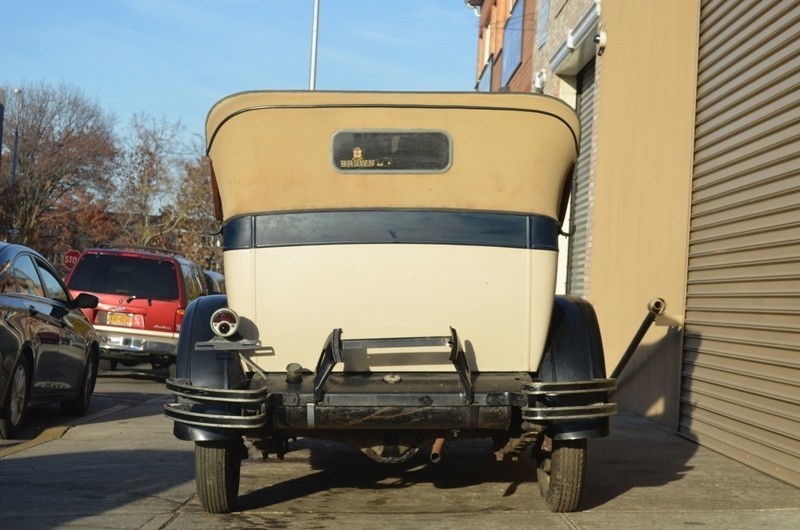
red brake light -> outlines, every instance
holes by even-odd
[[[210,320],[210,324],[212,329],[215,334],[221,337],[228,337],[234,334],[238,330],[239,322],[239,318],[235,311],[228,308],[220,308],[213,313]]]
[[[185,309],[180,309],[176,310],[175,321],[175,330],[176,332],[180,332],[181,325],[185,314]]]

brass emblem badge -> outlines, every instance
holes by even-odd
[[[349,160],[340,160],[340,168],[373,168],[379,165],[375,159],[363,159],[363,149],[359,146],[355,146],[352,151],[352,158]]]

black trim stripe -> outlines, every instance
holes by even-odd
[[[231,250],[310,245],[355,244],[422,244],[467,245],[546,250],[557,251],[559,227],[555,219],[534,215],[424,210],[341,210],[248,215],[230,219],[223,228],[223,250]]]

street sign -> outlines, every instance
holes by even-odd
[[[63,260],[63,265],[68,269],[72,269],[77,263],[80,256],[80,252],[76,250],[69,250],[64,253]]]

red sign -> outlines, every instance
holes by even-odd
[[[80,252],[76,250],[70,250],[64,253],[63,260],[63,265],[68,269],[72,269],[77,263],[80,256]]]

